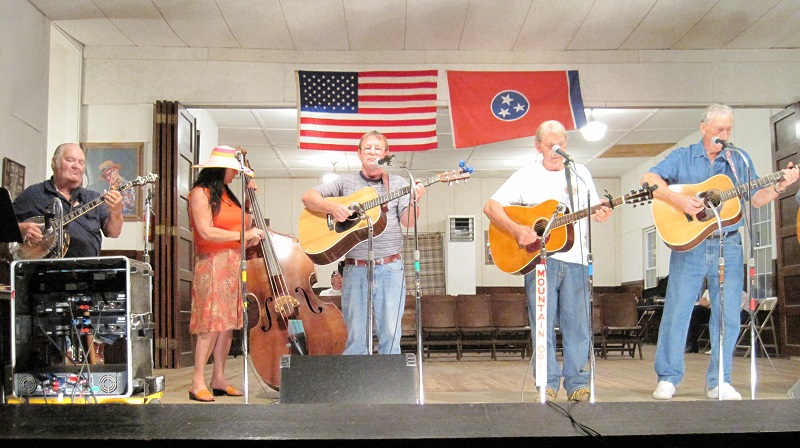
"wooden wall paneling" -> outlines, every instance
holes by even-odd
[[[800,354],[800,253],[796,226],[797,206],[794,196],[798,188],[797,182],[775,201],[775,210],[777,251],[776,289],[778,297],[778,321],[781,343],[780,353],[796,356]],[[796,103],[770,118],[774,171],[784,168],[789,161],[800,163],[797,156],[800,151],[800,138],[798,134],[800,127],[800,103]]]

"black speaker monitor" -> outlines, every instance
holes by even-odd
[[[414,404],[419,402],[418,397],[417,362],[414,354],[387,355],[284,355],[281,360],[281,368],[280,403],[298,404],[319,403],[366,403],[375,404],[408,403]]]

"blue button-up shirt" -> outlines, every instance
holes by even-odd
[[[718,174],[722,174],[731,179],[731,187],[747,184],[748,180],[748,166],[750,167],[749,174],[749,181],[752,182],[758,178],[750,156],[743,151],[736,151],[725,149],[712,161],[710,160],[701,141],[688,147],[682,147],[674,150],[663,160],[648,171],[659,176],[668,184],[696,184],[701,183]],[[743,219],[722,229],[724,233],[737,229],[743,225]],[[756,188],[752,185],[751,195],[763,187]],[[740,155],[744,156],[746,163]]]

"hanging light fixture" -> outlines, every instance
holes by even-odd
[[[333,172],[325,174],[322,179],[324,183],[330,182],[334,180],[340,176],[336,173],[336,169],[335,167],[337,162],[336,161],[332,161],[333,168]]]
[[[597,121],[593,117],[593,112],[590,108],[589,115],[587,119],[587,124],[579,130],[587,141],[599,141],[604,137],[607,130],[607,124]]]

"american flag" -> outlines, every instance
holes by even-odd
[[[315,71],[297,71],[300,104],[299,113],[299,148],[306,149],[356,151],[359,140],[366,132],[377,130],[387,137],[391,151],[418,151],[438,148],[436,130],[436,108],[437,70],[410,71],[325,72]]]

